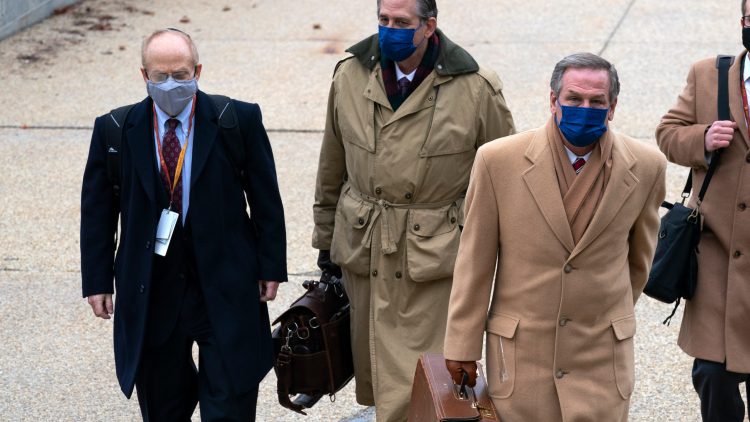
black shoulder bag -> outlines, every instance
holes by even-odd
[[[663,202],[662,206],[669,210],[661,219],[658,241],[652,267],[643,293],[666,304],[676,302],[671,314],[662,322],[668,326],[682,299],[690,300],[696,291],[698,266],[697,257],[702,225],[701,206],[709,184],[719,162],[721,150],[715,150],[712,155],[708,170],[698,195],[695,209],[685,206],[685,201],[689,196],[692,189],[692,169],[689,175],[682,193],[681,201],[673,203]],[[728,93],[728,71],[735,57],[721,55],[717,57],[718,79],[718,93],[717,98],[718,120],[730,120]]]

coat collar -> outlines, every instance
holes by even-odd
[[[129,114],[124,127],[128,142],[133,158],[133,165],[147,195],[152,202],[156,202],[156,180],[157,174],[154,147],[153,118],[153,102],[149,96],[134,106]],[[193,142],[191,188],[195,183],[205,166],[211,149],[216,141],[218,131],[217,114],[211,98],[201,91],[197,93]]]
[[[440,40],[440,50],[435,65],[435,72],[441,76],[454,76],[471,73],[476,73],[479,69],[479,65],[468,52],[458,45],[453,42],[438,28],[436,32]],[[360,63],[371,71],[374,69],[376,64],[380,62],[380,52],[378,35],[375,34],[348,48],[346,51],[352,54]]]
[[[631,170],[637,160],[620,136],[613,133],[612,164],[612,173],[599,206],[591,222],[578,243],[574,244],[572,233],[568,222],[558,184],[552,156],[544,128],[540,128],[535,133],[525,153],[530,165],[522,176],[536,203],[554,234],[570,254],[569,259],[573,259],[601,234],[613,219],[637,185],[638,180]]]

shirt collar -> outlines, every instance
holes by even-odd
[[[578,158],[583,158],[587,162],[593,150],[582,156],[579,156],[574,153],[566,146],[565,145],[565,150],[571,164],[575,162]]]
[[[416,70],[415,68],[411,73],[407,74],[403,73],[400,68],[396,62],[394,62],[394,64],[396,72],[396,79],[397,81],[404,77],[405,77],[411,82],[413,79],[416,73],[417,68]]]
[[[180,123],[176,130],[181,130],[184,136],[186,135],[188,130],[189,124],[188,120],[190,116],[192,108],[193,101],[196,101],[193,97],[187,105],[178,115],[173,118],[177,119]],[[155,108],[159,126],[164,132],[165,134],[168,129],[166,123],[168,119],[172,118],[165,112],[154,102],[154,108]]]
[[[746,81],[750,78],[750,58],[750,54],[746,54],[744,59],[743,74],[743,80]]]

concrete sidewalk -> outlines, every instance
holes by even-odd
[[[273,144],[287,216],[290,282],[281,288],[279,299],[270,307],[273,318],[301,293],[301,281],[316,277],[315,252],[311,247],[313,188],[331,73],[345,48],[376,30],[375,0],[247,0],[218,2],[181,0],[145,1],[85,0],[72,9],[1,41],[0,130],[0,419],[12,421],[138,421],[138,405],[122,397],[116,383],[112,354],[111,323],[94,319],[80,293],[78,242],[80,184],[94,117],[117,106],[141,100],[146,93],[139,71],[140,38],[157,28],[174,26],[186,30],[196,39],[204,66],[201,89],[259,103]],[[738,2],[619,0],[439,0],[441,29],[484,64],[498,71],[505,84],[504,91],[520,131],[542,125],[548,117],[549,78],[555,62],[568,53],[584,50],[602,54],[617,65],[623,86],[614,123],[618,130],[652,143],[655,126],[681,92],[690,64],[699,58],[742,51]],[[681,313],[670,328],[659,324],[672,308],[644,297],[637,305],[636,368],[637,387],[632,399],[631,421],[699,421],[698,403],[690,381],[691,361],[675,346]],[[320,401],[306,421],[373,420],[373,412],[356,405],[351,384],[331,403]],[[278,406],[272,372],[261,386],[258,421],[298,421],[301,417]],[[677,198],[687,170],[670,165],[668,180],[671,199]]]

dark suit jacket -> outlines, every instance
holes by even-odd
[[[189,241],[195,256],[195,266],[211,324],[233,386],[239,394],[254,388],[271,368],[273,359],[267,306],[259,301],[258,280],[285,281],[287,276],[284,219],[272,152],[258,105],[234,101],[246,150],[245,172],[250,180],[246,197],[221,137],[215,109],[208,95],[198,91],[196,106],[190,200],[188,213]],[[119,383],[126,396],[131,396],[143,344],[153,278],[155,232],[163,205],[160,196],[154,146],[152,100],[147,98],[133,107],[124,124],[121,152],[121,193],[118,201],[107,177],[106,158],[105,120],[111,117],[107,114],[96,119],[82,187],[81,232],[81,256],[83,296],[115,292],[114,334],[115,361]],[[115,237],[119,215],[121,227],[119,246],[115,252]],[[252,219],[246,211],[247,203],[251,209]]]

